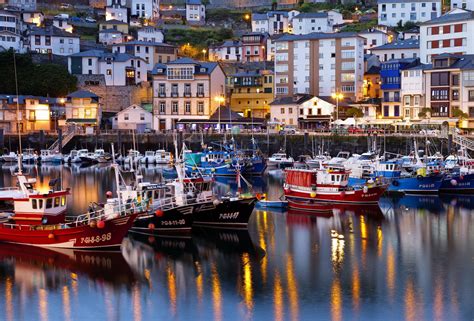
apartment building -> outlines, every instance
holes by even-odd
[[[251,32],[253,33],[247,33],[241,36],[242,50],[241,49],[242,54],[242,61],[249,62],[266,61],[267,45],[267,41],[268,35],[263,33]]]
[[[130,0],[131,16],[152,20],[159,18],[159,0]]]
[[[114,4],[106,7],[105,12],[105,19],[106,21],[111,20],[116,20],[121,21],[125,23],[128,23],[128,10],[126,7],[122,6],[119,4]]]
[[[289,12],[285,11],[269,11],[263,14],[253,13],[251,18],[252,20],[252,32],[263,33],[267,33],[271,35],[291,32],[292,30],[291,22],[294,17],[300,13],[295,10]]]
[[[330,22],[329,17],[327,12],[311,12],[309,13],[301,13],[294,17],[292,21],[292,26],[293,34],[301,35],[316,32],[333,32],[333,24]]]
[[[388,33],[377,29],[367,29],[369,30],[362,31],[357,34],[365,39],[364,42],[364,54],[371,53],[371,49],[374,48],[384,45],[388,43],[390,38]]]
[[[457,8],[470,10],[474,10],[474,2],[470,0],[451,0],[451,9],[457,9]]]
[[[76,75],[104,75],[106,86],[126,86],[135,85],[141,82],[147,81],[147,62],[141,58],[124,53],[110,53],[99,50],[90,50],[68,56],[68,69],[71,74]]]
[[[296,94],[309,94],[317,96],[330,96],[334,93],[340,93],[353,100],[358,100],[362,98],[362,93],[364,69],[364,39],[353,32],[345,32],[341,33],[314,33],[306,35],[285,35],[275,40],[275,96],[286,96]]]
[[[420,58],[422,63],[431,63],[433,57],[442,53],[463,54],[474,54],[474,39],[472,36],[474,33],[474,12],[460,9],[454,9],[442,16],[424,23],[420,25]]]
[[[206,12],[205,5],[200,1],[202,0],[186,0],[186,20],[188,23],[195,24],[201,24],[205,23],[206,16]]]
[[[98,96],[90,91],[82,90],[77,91],[69,94],[66,99],[65,109],[66,111],[66,116],[65,125],[72,125],[84,127],[99,126],[101,121],[102,115],[102,111]]]
[[[378,56],[380,61],[383,62],[393,59],[418,58],[420,55],[420,40],[416,39],[409,39],[407,40],[399,40],[391,42],[381,46],[371,48],[370,52],[375,55]]]
[[[201,62],[188,58],[181,58],[168,63],[156,64],[152,72],[153,82],[153,107],[154,121],[153,128],[156,130],[171,129],[175,129],[179,119],[183,118],[200,121],[207,120],[221,104],[221,99],[216,99],[216,97],[222,97],[225,93],[225,73],[217,62]]]
[[[21,18],[24,24],[32,24],[38,27],[41,27],[44,21],[44,15],[43,13],[39,11],[28,10],[26,11],[22,11],[21,14]]]
[[[403,118],[407,120],[415,120],[419,119],[419,113],[425,106],[425,75],[424,70],[428,68],[429,66],[425,64],[419,64],[405,69],[401,72],[401,98],[403,113]]]
[[[66,56],[80,52],[80,36],[67,32],[53,26],[43,28],[39,28],[33,27],[29,32],[29,42],[30,50],[39,53],[46,54],[50,54],[62,56]]]
[[[171,61],[176,60],[178,52],[178,48],[176,46],[167,44],[166,43],[145,41],[141,40],[125,42],[118,44],[114,44],[112,47],[112,52],[117,53],[125,53],[143,59],[146,63],[146,70],[151,71],[157,63],[167,63]]]
[[[137,41],[156,42],[160,43],[164,42],[164,35],[161,29],[151,26],[148,26],[138,29],[137,34]]]
[[[395,27],[400,24],[404,25],[407,21],[416,22],[423,22],[434,19],[440,16],[442,12],[442,0],[433,0],[429,1],[423,0],[378,0],[378,24]]]

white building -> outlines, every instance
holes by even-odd
[[[252,14],[252,32],[267,33],[271,35],[290,32],[291,28],[291,19],[299,13],[298,11],[294,10],[290,12],[282,11],[269,11],[263,14],[255,13]]]
[[[21,53],[25,52],[25,47],[24,47],[22,39],[20,35],[7,30],[0,30],[0,51],[13,49],[14,50]]]
[[[141,18],[152,20],[157,19],[159,16],[159,0],[130,0],[131,15],[136,17]]]
[[[21,31],[21,22],[19,18],[19,15],[12,11],[0,10],[0,30],[4,30],[12,32],[18,35]]]
[[[8,5],[16,7],[23,10],[36,10],[37,8],[37,1],[35,0],[8,0]]]
[[[148,26],[138,29],[137,34],[137,41],[156,42],[160,43],[164,42],[164,35],[161,29],[151,26]]]
[[[228,40],[220,45],[213,46],[209,47],[209,61],[241,61],[242,55],[242,45],[241,41],[237,40]]]
[[[378,25],[397,26],[400,22],[404,25],[407,21],[416,22],[424,22],[439,17],[442,11],[442,0],[432,0],[428,1],[424,0],[378,0]]]
[[[417,66],[402,70],[401,75],[401,91],[400,95],[402,100],[403,115],[402,115],[404,119],[419,119],[418,115],[421,109],[425,107],[425,75],[423,72],[427,65],[419,64]]]
[[[420,59],[422,63],[431,63],[431,57],[444,53],[469,54],[474,54],[474,12],[460,9],[454,9],[442,16],[424,23],[420,25]]]
[[[68,19],[63,19],[58,17],[53,19],[53,26],[59,29],[61,29],[69,33],[72,33],[73,31],[73,27],[70,23],[69,25]]]
[[[126,7],[116,4],[111,6],[107,6],[105,10],[106,10],[105,15],[106,21],[111,20],[116,20],[128,23],[128,10]]]
[[[296,94],[309,94],[317,96],[330,96],[334,93],[343,93],[345,97],[351,97],[354,101],[362,98],[364,67],[364,39],[353,32],[345,32],[341,33],[314,33],[306,35],[285,35],[275,40],[276,47],[275,56],[275,95],[284,96]]]
[[[141,82],[147,81],[147,64],[143,59],[123,53],[109,53],[99,50],[91,50],[74,54],[68,57],[68,69],[71,74],[78,75],[104,75],[106,86],[118,86],[135,85]]]
[[[45,28],[32,28],[29,33],[29,38],[30,50],[38,53],[47,54],[51,54],[63,56],[67,56],[76,53],[80,52],[80,37],[71,33],[66,32],[53,26]]]
[[[306,34],[314,32],[333,32],[333,28],[329,21],[327,12],[312,12],[308,13],[301,13],[295,17],[292,21],[292,29],[294,34]]]
[[[205,23],[206,16],[206,12],[205,5],[200,1],[202,0],[186,0],[186,20],[188,23],[195,24],[201,24]]]
[[[138,132],[142,132],[146,129],[151,129],[153,125],[153,117],[152,113],[137,105],[132,105],[128,107],[117,113],[113,120],[113,129],[126,130],[135,130]]]
[[[455,9],[457,8],[470,10],[474,10],[474,2],[471,0],[451,0],[451,9]]]
[[[142,59],[146,62],[145,66],[148,71],[151,71],[156,64],[161,63],[166,63],[175,60],[177,57],[177,47],[168,44],[156,42],[156,43],[145,41],[131,41],[118,44],[112,46],[112,51],[115,53],[125,53]]]
[[[420,41],[417,39],[410,39],[406,40],[400,40],[396,41],[380,46],[371,48],[371,53],[379,57],[379,60],[382,62],[394,59],[416,58],[420,57]]]
[[[166,64],[157,64],[152,72],[153,78],[153,95],[154,99],[153,104],[154,124],[153,128],[156,130],[169,129],[175,129],[177,120],[184,118],[199,121],[208,120],[212,114],[216,111],[220,104],[215,98],[225,94],[225,73],[217,62],[199,62],[189,58],[181,58]]]
[[[99,43],[103,44],[108,46],[109,45],[119,44],[123,42],[124,42],[124,37],[128,37],[121,32],[117,30],[111,29],[106,29],[104,30],[100,30],[99,32],[98,39]]]
[[[365,39],[364,42],[364,52],[367,53],[371,53],[371,49],[375,47],[381,46],[387,44],[389,41],[389,36],[387,33],[377,29],[369,29],[358,33],[359,35]]]
[[[27,24],[31,24],[35,25],[39,27],[43,24],[44,20],[44,15],[42,12],[38,11],[31,10],[27,10],[21,12],[22,21]]]

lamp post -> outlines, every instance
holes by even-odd
[[[221,131],[221,108],[222,104],[225,100],[224,96],[223,95],[219,95],[214,98],[214,99],[218,104],[218,118],[219,134]]]
[[[343,94],[341,93],[339,93],[335,92],[337,93],[332,93],[332,98],[336,100],[336,120],[338,120],[339,116],[339,100],[344,98]]]
[[[202,49],[203,57],[203,61],[207,60],[206,59],[206,55],[207,51],[206,49]]]

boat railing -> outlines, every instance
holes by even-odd
[[[1,189],[0,187],[0,191],[8,191],[19,190],[19,188],[15,187],[2,187]]]

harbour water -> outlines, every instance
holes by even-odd
[[[55,251],[0,243],[0,320],[67,320],[217,320],[445,320],[474,320],[474,196],[410,196],[401,198],[383,197],[379,207],[340,208],[317,215],[256,210],[251,218],[248,231],[197,229],[190,238],[130,237],[124,241],[122,253]],[[114,190],[113,175],[109,167],[43,166],[29,168],[30,174],[38,177],[37,187],[46,191],[50,178],[62,178],[64,187],[71,187],[70,214],[84,212],[90,202],[104,202],[106,191]],[[277,199],[281,194],[282,177],[277,171],[251,181],[255,191],[267,193],[269,199]],[[12,168],[3,165],[0,177],[0,186],[11,186],[14,181],[11,175]],[[216,189],[222,194],[235,187],[235,179],[217,181]],[[147,179],[158,179],[160,168],[149,167],[142,172]]]

